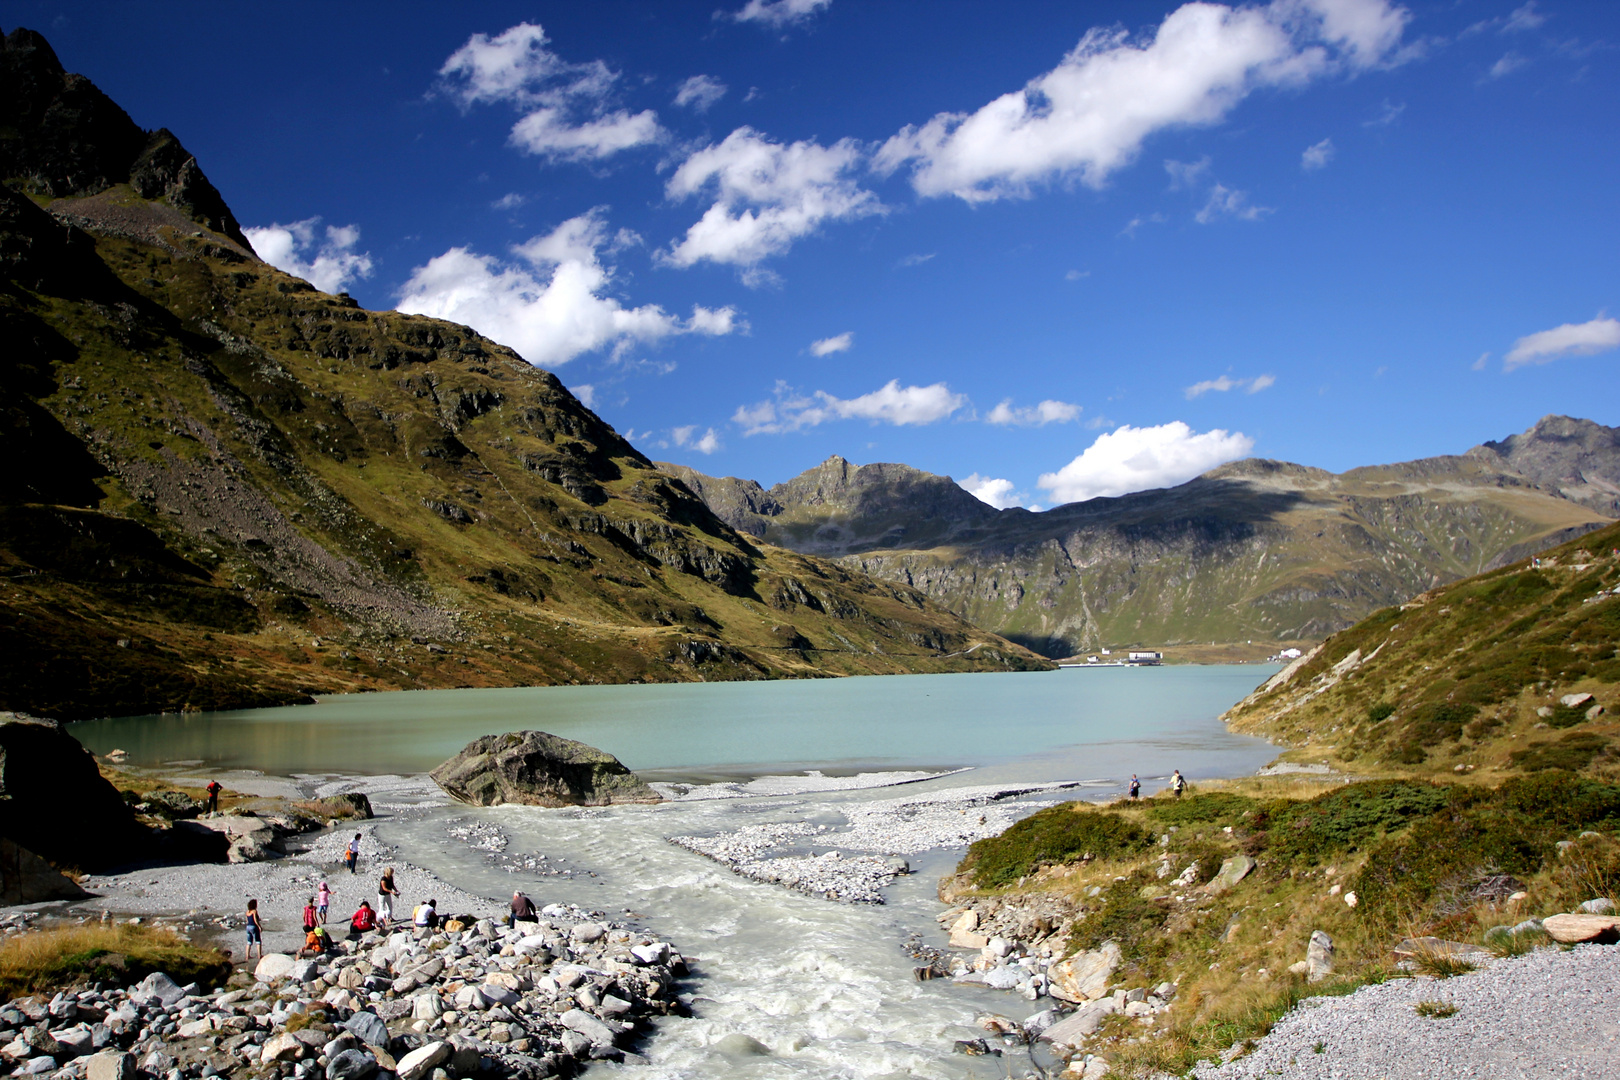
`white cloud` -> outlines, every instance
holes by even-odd
[[[937,253],[927,253],[925,254],[911,254],[904,257],[899,261],[899,265],[903,267],[910,267],[920,265],[929,261],[936,257]]]
[[[1148,215],[1135,217],[1122,229],[1120,234],[1129,238],[1134,239],[1136,231],[1144,224],[1165,224],[1168,219],[1162,214],[1156,212]]]
[[[688,77],[679,84],[673,102],[678,106],[688,106],[698,113],[705,112],[723,97],[728,92],[728,87],[718,79],[705,74]]]
[[[1184,392],[1186,399],[1195,399],[1209,392],[1226,392],[1237,388],[1249,394],[1257,393],[1275,384],[1276,380],[1273,375],[1264,374],[1250,379],[1236,379],[1223,375],[1215,379],[1201,381],[1186,388]]]
[[[1396,122],[1406,109],[1406,103],[1393,103],[1387,100],[1382,102],[1379,115],[1363,122],[1362,126],[1370,128],[1389,126]]]
[[[1217,429],[1198,435],[1184,422],[1177,421],[1154,427],[1136,428],[1126,425],[1099,436],[1083,453],[1057,472],[1040,475],[1037,486],[1050,492],[1056,503],[1074,502],[1102,496],[1117,496],[1137,491],[1176,486],[1216,466],[1248,454],[1254,441],[1241,433]]]
[[[533,111],[518,121],[511,130],[510,143],[530,153],[552,160],[575,161],[599,160],[628,149],[661,141],[664,135],[653,110],[648,110],[635,114],[620,110],[578,123],[570,123],[562,109],[547,107]]]
[[[1514,52],[1510,51],[1496,61],[1487,74],[1490,79],[1498,79],[1527,64],[1528,60]]]
[[[1620,320],[1600,317],[1581,324],[1566,324],[1519,338],[1504,359],[1504,370],[1509,371],[1527,364],[1544,364],[1563,357],[1592,355],[1620,347]]]
[[[1207,173],[1211,164],[1211,158],[1207,155],[1196,162],[1188,163],[1172,160],[1164,161],[1165,168],[1171,179],[1171,190],[1194,187],[1203,175]]]
[[[711,426],[701,435],[696,434],[697,429],[695,425],[672,428],[671,435],[675,446],[694,450],[709,456],[724,447],[715,429]]]
[[[1209,224],[1224,217],[1230,217],[1246,221],[1254,221],[1272,212],[1272,208],[1250,205],[1246,192],[1227,188],[1218,182],[1212,189],[1208,200],[1194,217],[1199,224]]]
[[[1302,153],[1301,166],[1306,171],[1318,170],[1326,166],[1336,154],[1336,148],[1331,138],[1325,138],[1319,142],[1309,147]]]
[[[851,219],[884,212],[875,194],[861,188],[845,175],[857,167],[862,153],[853,141],[845,139],[827,148],[807,140],[786,145],[773,142],[746,126],[734,131],[722,142],[694,152],[678,167],[665,188],[671,199],[687,198],[713,188],[719,196],[710,208],[664,256],[665,262],[683,268],[705,260],[747,267],[788,249],[796,239],[814,232],[823,221]]]
[[[1499,32],[1508,33],[1535,30],[1542,26],[1546,21],[1546,16],[1536,11],[1536,4],[1535,0],[1530,1],[1513,11],[1507,18]]]
[[[739,22],[754,22],[776,29],[805,20],[830,4],[832,0],[748,0],[743,8],[733,13],[732,18]]]
[[[403,289],[397,310],[459,321],[510,347],[536,366],[559,365],[582,353],[612,346],[616,351],[680,334],[724,335],[745,327],[732,308],[710,309],[695,305],[690,319],[684,321],[653,304],[629,309],[607,293],[614,269],[601,263],[600,253],[633,241],[634,235],[621,232],[612,238],[595,210],[562,223],[556,229],[512,249],[517,259],[511,263],[455,247],[415,269]]]
[[[504,211],[512,210],[521,207],[527,201],[525,196],[519,193],[513,192],[505,195],[491,203],[491,208]]]
[[[1490,351],[1486,351],[1481,354],[1471,366],[1471,370],[1478,371],[1485,370],[1491,355]]]
[[[262,227],[244,227],[243,233],[262,260],[283,271],[306,280],[323,292],[337,293],[354,281],[370,276],[373,264],[369,253],[353,251],[361,236],[358,226],[328,226],[317,235],[320,217],[313,217],[287,225],[273,224]]]
[[[853,332],[845,332],[835,336],[815,341],[810,345],[810,352],[817,357],[824,357],[833,353],[846,352],[852,347],[853,339]]]
[[[1082,410],[1081,406],[1050,399],[1041,401],[1036,406],[1016,408],[1011,405],[1012,399],[1008,398],[999,403],[986,417],[987,423],[1006,426],[1044,426],[1050,423],[1063,423],[1075,420]]]
[[[1152,34],[1136,40],[1124,28],[1092,28],[1057,67],[972,113],[940,113],[920,127],[908,126],[885,143],[875,160],[885,172],[911,164],[914,189],[924,196],[955,195],[970,202],[1025,196],[1033,183],[1071,178],[1096,188],[1134,159],[1148,136],[1170,127],[1215,125],[1256,88],[1300,84],[1331,72],[1362,69],[1391,60],[1410,14],[1384,0],[1276,0],[1267,7],[1188,3],[1170,13]]]
[[[967,396],[950,392],[944,382],[925,386],[900,386],[898,380],[892,380],[876,391],[851,399],[840,399],[822,390],[806,397],[779,380],[773,399],[737,409],[731,420],[742,427],[745,435],[786,433],[840,419],[861,419],[900,426],[930,424],[946,418],[967,404]]]
[[[1070,269],[1064,274],[1064,279],[1068,281],[1077,281],[1090,276],[1091,270],[1082,271],[1075,269]]]
[[[597,161],[634,147],[663,141],[666,137],[653,111],[608,110],[608,101],[620,76],[600,60],[583,63],[566,62],[546,47],[549,42],[541,26],[524,22],[494,37],[476,32],[440,68],[441,86],[465,108],[482,103],[506,103],[529,111],[513,127],[509,142],[518,148],[553,161]]]
[[[588,408],[594,409],[596,405],[596,387],[591,384],[580,384],[569,388],[575,397]]]
[[[999,510],[1020,504],[1022,500],[1014,491],[1015,486],[1011,480],[981,476],[975,472],[963,480],[959,481],[958,485],[983,502]]]

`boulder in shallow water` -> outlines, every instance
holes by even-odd
[[[587,805],[658,802],[662,798],[610,754],[579,742],[535,730],[480,737],[430,773],[433,780],[454,799],[475,805],[521,804],[542,806]]]

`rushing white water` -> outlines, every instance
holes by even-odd
[[[1136,771],[1152,792],[1173,767],[1194,778],[1250,773],[1275,753],[1263,741],[1228,734],[1216,716],[1275,669],[1248,666],[988,675],[910,676],[787,683],[429,692],[329,699],[318,706],[189,717],[132,718],[75,725],[75,734],[97,753],[123,747],[135,764],[263,771],[227,781],[234,788],[275,787],[273,776],[294,776],[306,790],[328,790],[319,774],[361,773],[382,811],[375,831],[400,857],[473,894],[499,899],[520,887],[539,902],[576,903],[668,939],[690,959],[692,974],[681,989],[692,1016],[664,1019],[627,1065],[596,1064],[589,1074],[665,1080],[772,1080],[776,1078],[1023,1077],[1030,1069],[1021,1049],[1001,1059],[953,1054],[953,1041],[983,1036],[975,1014],[991,1010],[1019,1020],[1049,1005],[980,987],[914,979],[908,940],[944,948],[935,887],[973,837],[993,834],[1035,807],[1077,794],[1042,790],[1001,802],[964,796],[986,786],[1029,790],[1044,782],[1083,783],[1082,797],[1112,797]],[[585,810],[452,807],[431,796],[420,775],[479,734],[537,727],[601,746],[681,798],[658,805]],[[812,857],[836,850],[856,860],[902,852],[913,870],[882,889],[883,904],[838,902],[743,876],[668,837],[713,838],[755,825],[789,839],[762,854]],[[744,1034],[769,1049],[762,1055],[726,1051],[722,1039]]]

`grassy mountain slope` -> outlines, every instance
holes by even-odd
[[[890,464],[855,466],[837,457],[767,491],[752,481],[709,477],[666,465],[734,527],[783,546],[839,559],[844,565],[919,588],[960,615],[1052,657],[1103,647],[1211,642],[1316,640],[1388,604],[1604,524],[1611,518],[1511,469],[1499,455],[1470,455],[1354,470],[1341,475],[1280,462],[1253,459],[1226,465],[1176,488],[1066,505],[1038,514],[1017,507],[998,511],[974,499],[948,478]],[[1591,475],[1620,477],[1620,455],[1597,453],[1583,459]]]
[[[432,319],[366,311],[259,262],[192,158],[167,133],[145,134],[81,77],[65,74],[40,37],[19,30],[7,37],[0,74],[8,95],[0,193],[0,443],[11,466],[0,478],[0,707],[63,717],[302,700],[312,692],[413,687],[769,677],[1044,667],[1046,662],[932,604],[918,590],[750,540],[734,531],[569,394],[556,378],[466,328]]]
[[[1620,526],[1611,526],[1547,552],[1534,562],[1523,562],[1427,592],[1402,605],[1387,608],[1335,635],[1267,683],[1225,715],[1231,727],[1295,746],[1303,758],[1330,757],[1350,768],[1428,772],[1521,771],[1560,768],[1620,776],[1620,758],[1613,749],[1620,732],[1620,556]],[[1592,699],[1568,708],[1561,700],[1571,694],[1592,694]]]

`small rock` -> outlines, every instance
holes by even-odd
[[[398,1061],[397,1074],[399,1080],[419,1080],[451,1057],[452,1049],[448,1042],[434,1041],[410,1052]]]
[[[292,1061],[298,1054],[302,1043],[291,1033],[283,1031],[271,1036],[261,1047],[261,1060],[266,1062],[279,1061]]]
[[[771,1052],[763,1043],[743,1033],[732,1033],[723,1037],[712,1045],[718,1052],[732,1056],[769,1056]]]
[[[287,977],[291,972],[296,962],[292,956],[280,953],[266,953],[254,969],[254,978],[261,982],[270,982]]]
[[[86,1080],[136,1080],[137,1069],[134,1055],[125,1052],[113,1050],[105,1050],[85,1058]]]
[[[1593,704],[1584,714],[1586,720],[1595,720],[1604,715],[1606,710],[1604,706],[1600,704]]]
[[[375,1046],[384,1047],[388,1044],[389,1034],[386,1024],[374,1012],[364,1010],[356,1012],[345,1021],[343,1026],[363,1042]]]
[[[378,1063],[375,1057],[358,1049],[347,1049],[329,1057],[325,1072],[326,1080],[363,1080],[378,1071]]]
[[[1257,861],[1248,855],[1238,855],[1225,860],[1216,876],[1203,887],[1208,896],[1219,896],[1234,887],[1256,868]]]
[[[1312,933],[1307,949],[1307,974],[1309,981],[1316,982],[1333,973],[1334,947],[1331,938],[1323,931],[1317,930]]]
[[[611,1046],[614,1041],[614,1032],[606,1024],[580,1009],[570,1009],[557,1018],[560,1024],[585,1036],[591,1040],[594,1046]]]
[[[1580,912],[1588,914],[1603,915],[1612,913],[1617,909],[1614,901],[1608,898],[1595,898],[1583,902],[1579,907]]]
[[[1560,699],[1560,704],[1567,708],[1575,708],[1583,706],[1593,701],[1593,695],[1589,693],[1572,693],[1563,695]]]
[[[1620,917],[1592,914],[1557,914],[1542,920],[1542,928],[1558,942],[1568,944],[1591,942],[1610,944],[1620,940]]]

